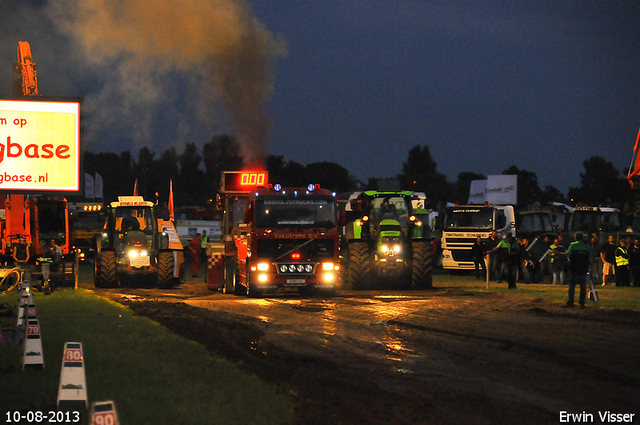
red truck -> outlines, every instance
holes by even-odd
[[[310,185],[306,188],[283,188],[277,184],[267,184],[267,172],[223,172],[222,187],[218,203],[224,210],[222,242],[217,245],[211,243],[208,252],[208,268],[207,283],[210,290],[219,289],[226,293],[256,297],[269,293],[292,289],[304,294],[320,293],[333,296],[340,284],[338,218],[335,194],[316,185]]]

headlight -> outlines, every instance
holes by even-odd
[[[131,257],[137,257],[138,255],[137,251],[132,250],[128,252],[128,256]]]
[[[334,270],[334,264],[331,262],[326,262],[322,264],[322,265],[323,270]]]
[[[269,267],[269,264],[267,263],[258,263],[257,265],[257,269],[260,271],[267,271]]]
[[[393,249],[396,254],[400,253],[401,249],[401,245],[395,245],[393,248]]]
[[[288,265],[281,265],[280,268],[280,272],[282,273],[286,273],[288,269],[287,266]]]

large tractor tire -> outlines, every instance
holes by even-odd
[[[236,274],[236,268],[234,263],[229,257],[225,256],[223,257],[224,265],[224,279],[222,288],[220,288],[222,293],[227,294],[234,294],[234,284],[236,277],[235,272]]]
[[[173,272],[174,264],[173,253],[165,251],[158,252],[156,265],[157,273],[157,280],[158,288],[163,289],[168,289],[172,287],[173,281]]]
[[[95,287],[106,288],[112,288],[117,287],[118,283],[116,265],[116,253],[113,251],[101,251],[95,260]]]
[[[349,284],[352,289],[368,289],[371,285],[374,271],[373,264],[369,250],[368,244],[365,242],[351,242],[349,245],[349,262],[348,266],[349,274]]]
[[[412,289],[424,289],[432,287],[433,257],[432,246],[430,240],[420,240],[412,242],[412,274],[411,285]]]

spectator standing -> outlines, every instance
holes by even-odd
[[[607,282],[607,280],[611,281],[609,277],[611,274],[615,275],[615,266],[614,268],[615,258],[616,246],[614,242],[614,235],[609,235],[607,243],[603,245],[600,255],[600,257],[603,263],[602,274],[602,285],[605,286]]]
[[[491,280],[496,280],[498,276],[497,275],[500,269],[498,263],[497,253],[495,249],[500,241],[495,230],[493,230],[485,243],[485,250],[489,253],[489,257],[488,272]]]
[[[599,245],[597,237],[593,234],[590,239],[591,257],[590,270],[591,280],[596,283],[601,281],[602,269],[602,262],[600,258],[600,254],[601,248]]]
[[[197,233],[195,237],[190,241],[187,247],[191,253],[192,263],[192,277],[197,277],[198,272],[200,264],[201,254],[201,234]]]
[[[500,279],[504,273],[507,279],[509,289],[516,289],[516,274],[519,261],[519,245],[510,232],[508,232],[503,240],[500,241],[498,246],[493,250],[498,252],[498,255],[501,259],[501,264]]]
[[[553,250],[552,266],[553,272],[553,280],[552,282],[554,285],[559,284],[561,285],[565,283],[565,280],[567,268],[567,258],[563,255],[566,251],[566,250],[561,239],[556,239],[551,247]]]
[[[207,230],[203,230],[201,238],[201,259],[203,263],[206,261],[206,250],[208,242]]]
[[[471,250],[474,262],[476,279],[480,279],[480,267],[482,270],[482,278],[486,280],[487,268],[486,270],[485,259],[486,245],[480,236],[478,236],[475,243],[472,245]]]
[[[629,286],[629,254],[627,248],[627,239],[621,239],[617,248],[615,252],[615,274],[616,286],[620,287]]]
[[[580,231],[575,233],[575,241],[570,244],[566,252],[569,259],[570,282],[569,282],[567,307],[574,307],[575,289],[576,285],[580,285],[579,303],[581,307],[585,307],[586,293],[586,276],[589,270],[591,259],[591,247],[583,241],[583,235]]]
[[[541,282],[544,283],[545,276],[551,276],[551,280],[553,273],[551,263],[552,263],[552,259],[551,255],[546,255],[542,262],[541,267]],[[543,244],[547,249],[551,249],[552,241],[548,235],[542,239]]]
[[[640,239],[635,239],[633,245],[630,249],[630,265],[631,273],[633,277],[633,287],[640,287]]]
[[[519,251],[520,249],[520,265],[522,272],[520,279],[521,280],[528,284],[532,283],[532,277],[534,272],[535,266],[533,259],[531,255],[527,250],[529,243],[528,238],[523,238],[520,244]]]

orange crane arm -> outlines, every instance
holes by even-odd
[[[640,158],[638,155],[638,150],[640,142],[640,128],[638,134],[634,147],[633,152],[632,162],[627,176],[629,183],[633,189],[640,190]]]
[[[39,94],[38,90],[37,77],[35,66],[36,65],[33,61],[29,42],[19,40],[17,48],[19,70],[21,74],[22,88],[23,95],[33,95],[38,96]]]

